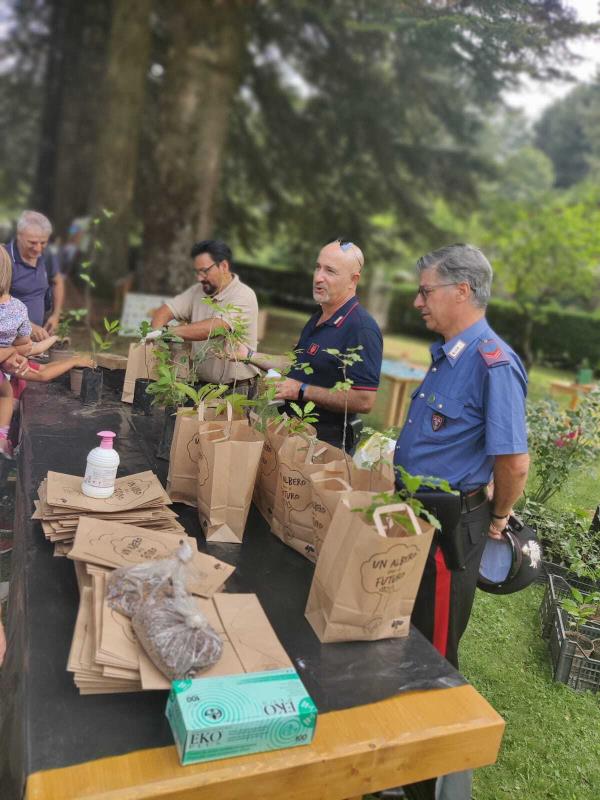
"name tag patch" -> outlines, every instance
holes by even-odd
[[[307,350],[307,354],[312,356],[316,355],[316,354],[320,348],[320,345],[316,343],[311,343]]]
[[[432,428],[434,432],[440,430],[443,426],[446,420],[446,418],[442,415],[434,412],[432,415],[431,422]]]

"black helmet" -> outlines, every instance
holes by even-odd
[[[477,585],[480,589],[493,594],[510,594],[525,588],[537,578],[541,569],[542,554],[535,530],[511,514],[501,540],[489,538],[486,543],[479,568],[479,577]]]

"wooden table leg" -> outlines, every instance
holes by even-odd
[[[387,428],[397,425],[395,421],[398,415],[398,405],[399,397],[402,385],[400,381],[390,376],[386,376],[390,384],[390,394],[388,402],[385,426]]]

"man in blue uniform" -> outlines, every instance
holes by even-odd
[[[355,294],[364,261],[363,253],[354,243],[338,238],[323,247],[319,254],[313,277],[313,298],[322,307],[307,322],[294,349],[297,354],[297,363],[309,366],[309,372],[298,366],[293,366],[286,378],[277,387],[276,399],[295,402],[302,406],[309,401],[314,401],[319,418],[316,426],[318,438],[340,448],[344,439],[345,406],[347,402],[346,450],[352,451],[355,443],[354,426],[358,413],[368,413],[373,407],[380,378],[383,345],[382,334],[376,322],[360,304]],[[255,352],[244,347],[241,356],[248,362],[264,370],[272,368],[281,370],[287,366],[285,358]],[[360,359],[346,368],[346,376],[352,385],[349,391],[330,391],[335,384],[344,380],[344,373],[340,360],[326,350],[334,349],[345,355],[353,348],[360,348],[355,351]]]
[[[487,536],[499,539],[514,502],[521,496],[526,481],[529,463],[525,414],[527,375],[516,353],[492,331],[484,316],[492,281],[492,268],[483,254],[473,246],[460,244],[438,249],[418,261],[419,287],[414,304],[428,329],[439,334],[441,339],[431,346],[431,365],[421,385],[414,392],[408,415],[396,445],[395,462],[411,473],[446,479],[459,494],[455,528],[437,533],[430,550],[411,621],[454,666],[458,667],[458,646],[469,620],[474,598],[480,561]],[[458,773],[439,779],[435,797],[470,800],[470,773]],[[493,478],[493,497],[488,498],[488,485]],[[384,791],[382,798],[395,796]]]

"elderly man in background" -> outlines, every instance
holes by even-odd
[[[6,245],[14,267],[10,294],[24,303],[27,308],[29,318],[32,324],[31,340],[39,342],[54,334],[57,328],[64,301],[64,279],[59,269],[57,260],[49,253],[45,252],[52,232],[52,226],[49,220],[39,212],[29,210],[22,213],[17,223],[16,237]]]
[[[224,326],[230,328],[235,317],[241,317],[247,324],[247,340],[250,347],[256,348],[258,327],[258,303],[254,291],[242,282],[232,271],[232,251],[226,243],[220,240],[203,240],[193,246],[191,252],[197,283],[163,305],[154,313],[151,323],[157,334],[149,334],[148,339],[160,334],[160,329],[174,319],[181,323],[170,328],[170,332],[193,344],[196,377],[200,383],[235,384],[236,392],[253,396],[258,371],[256,367],[227,361],[210,352],[205,343],[210,338],[214,338]],[[208,297],[222,308],[231,307],[224,314],[205,301]]]
[[[313,298],[320,308],[307,322],[295,347],[296,359],[285,379],[277,387],[276,399],[286,401],[286,410],[293,414],[289,402],[296,402],[302,407],[309,401],[314,402],[318,416],[316,427],[318,438],[337,447],[345,445],[347,452],[352,452],[356,443],[356,428],[360,423],[358,415],[370,412],[374,405],[380,378],[383,347],[383,339],[378,324],[357,300],[356,291],[364,262],[363,253],[357,245],[345,239],[336,239],[326,244],[319,253],[313,276]],[[241,347],[237,356],[264,370],[272,368],[282,371],[289,367],[289,360],[284,357],[257,353],[250,347]],[[352,384],[348,391],[330,391],[333,387],[344,379],[341,361],[328,350],[337,350],[339,354],[347,354],[354,349],[360,360],[347,367],[346,376]]]

